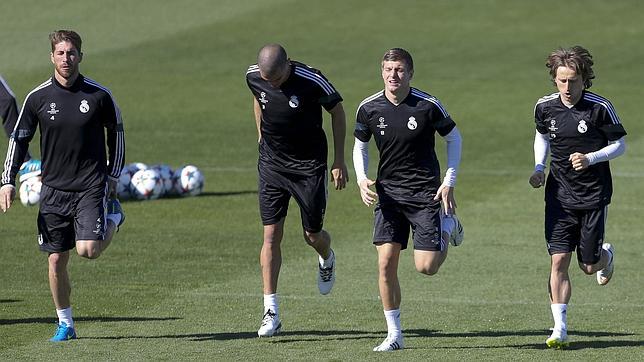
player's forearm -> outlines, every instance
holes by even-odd
[[[447,168],[445,176],[443,183],[450,187],[454,187],[456,183],[456,179],[458,170],[460,164],[462,149],[462,138],[458,130],[455,126],[444,138],[446,142],[447,156]]]
[[[261,138],[261,110],[260,106],[258,102],[254,97],[253,100],[253,108],[254,116],[256,123],[256,127],[259,141]]]
[[[12,137],[9,140],[8,150],[4,164],[5,167],[0,180],[0,185],[10,184],[15,186],[15,179],[21,165],[28,151],[28,142],[24,140],[17,140]]]
[[[548,134],[542,134],[535,130],[535,136],[533,148],[534,149],[534,153],[535,171],[544,171],[547,158],[549,150],[549,138]]]
[[[626,145],[625,138],[623,137],[617,140],[609,142],[609,144],[603,148],[597,151],[589,153],[585,155],[589,162],[589,165],[593,165],[597,163],[608,161],[620,156],[624,153],[626,149]]]
[[[338,103],[331,111],[332,124],[332,128],[334,144],[334,162],[337,163],[339,162],[344,163],[345,158],[344,149],[345,145],[346,123],[346,118],[344,110],[341,103]]]
[[[367,179],[368,165],[369,161],[368,150],[368,142],[364,142],[355,137],[353,151],[353,161],[356,178],[358,185],[363,180]]]

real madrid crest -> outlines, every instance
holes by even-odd
[[[587,127],[586,121],[582,120],[580,120],[577,128],[578,132],[583,134],[584,133],[588,130],[588,125]]]
[[[408,121],[407,126],[410,130],[415,130],[417,127],[418,126],[416,121],[415,118],[416,117],[411,116]]]
[[[289,106],[292,108],[297,108],[299,105],[299,101],[297,97],[298,96],[293,95],[292,97],[291,95],[289,102]]]
[[[79,109],[81,113],[85,113],[89,112],[90,108],[87,100],[83,99],[80,104],[79,107]]]

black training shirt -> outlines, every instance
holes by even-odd
[[[549,135],[550,152],[551,156],[550,169],[546,184],[546,201],[557,201],[566,207],[574,209],[590,209],[602,207],[610,203],[612,192],[612,179],[608,161],[595,164],[582,171],[575,171],[569,158],[572,153],[578,152],[584,154],[597,151],[607,146],[609,141],[615,141],[627,135],[612,105],[607,99],[588,91],[584,91],[581,99],[571,109],[563,104],[558,93],[540,98],[535,107],[535,119],[537,132]]]
[[[380,154],[376,184],[380,203],[395,202],[419,205],[433,202],[433,198],[441,183],[440,167],[435,151],[435,131],[445,137],[456,125],[438,99],[413,87],[408,96],[398,106],[391,103],[381,91],[363,100],[357,111],[354,135],[357,139],[367,143],[373,135]]]
[[[260,77],[259,69],[256,64],[249,67],[246,76],[248,86],[261,107],[261,141],[259,147],[259,164],[276,170],[299,174],[310,175],[326,167],[327,159],[327,141],[323,126],[322,106],[330,112],[342,99],[340,95],[320,71],[298,62],[291,61],[291,72],[288,78],[279,88],[275,88]]]
[[[124,144],[123,127],[119,110],[108,89],[89,79],[80,75],[71,87],[65,88],[52,77],[29,93],[26,98],[17,123],[17,127],[11,138],[2,176],[2,184],[14,184],[17,172],[28,148],[28,144],[35,135],[36,127],[40,127],[40,134],[42,165],[42,182],[48,186],[62,191],[82,191],[105,182],[107,177],[118,178],[124,163]],[[106,148],[106,132],[107,128],[107,144],[109,151],[109,166]]]

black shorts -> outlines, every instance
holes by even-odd
[[[415,207],[414,206],[395,204],[377,204],[374,211],[374,229],[373,244],[379,244],[385,242],[394,242],[402,245],[401,250],[407,249],[410,228],[412,232],[413,244],[415,250],[431,251],[440,251],[445,250],[446,246],[442,238],[441,223],[441,207],[439,202],[433,204]]]
[[[107,189],[107,185],[97,186],[81,192],[70,192],[54,189],[43,184],[41,189],[40,208],[38,219],[38,240],[41,250],[47,252],[63,252],[74,248],[77,240],[103,240],[105,236],[106,225],[105,212]]]
[[[605,225],[607,214],[607,206],[597,209],[582,210],[565,208],[560,204],[556,202],[546,203],[545,212],[545,234],[548,251],[550,255],[562,253],[568,253],[577,250],[577,257],[578,261],[586,264],[595,264],[600,261],[601,251],[605,233]]]
[[[274,225],[287,215],[290,196],[294,198],[299,206],[304,230],[312,233],[316,233],[322,230],[327,200],[327,173],[325,168],[321,169],[318,173],[313,176],[285,173],[259,166],[259,208],[263,225]]]

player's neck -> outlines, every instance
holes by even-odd
[[[410,87],[407,87],[403,88],[399,88],[392,92],[386,89],[385,90],[385,95],[388,100],[395,105],[399,104],[406,98],[410,91]]]
[[[57,72],[54,72],[54,75],[57,82],[62,86],[66,88],[69,88],[75,83],[79,76],[79,72],[73,73],[70,77],[66,78],[61,75]]]

